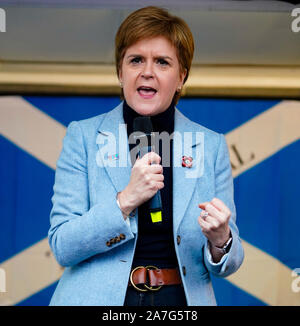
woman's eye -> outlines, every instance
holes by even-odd
[[[136,64],[141,62],[141,57],[137,57],[133,58],[130,62]]]
[[[165,66],[169,64],[166,60],[162,59],[158,59],[157,62],[161,65]]]

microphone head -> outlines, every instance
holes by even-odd
[[[146,117],[136,117],[133,122],[133,131],[136,132],[141,132],[147,135],[151,135],[153,128],[151,120],[151,119],[152,118],[144,116]]]

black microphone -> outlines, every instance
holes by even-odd
[[[153,128],[152,123],[150,117],[136,117],[133,122],[133,131],[139,133],[135,138],[140,140],[139,149],[139,154],[141,158],[147,153],[152,151],[151,145],[151,139]],[[162,206],[160,190],[158,190],[154,196],[149,200],[149,209],[151,217],[153,223],[157,223],[162,222]]]

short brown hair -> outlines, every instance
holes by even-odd
[[[142,39],[153,38],[153,37],[162,36],[169,40],[176,49],[181,73],[186,72],[184,83],[185,83],[188,77],[194,53],[194,40],[190,29],[183,19],[172,15],[165,9],[153,6],[149,6],[135,11],[126,18],[118,29],[115,39],[115,61],[117,73],[118,76],[126,50],[131,46]],[[174,100],[176,104],[180,97],[180,92],[176,92],[173,100]]]

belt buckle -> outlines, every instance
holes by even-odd
[[[158,286],[155,288],[151,286],[146,286],[148,285],[144,284],[144,287],[149,290],[152,291],[157,291],[163,286]],[[149,265],[145,267],[147,270],[153,269],[157,270],[160,269],[155,266]]]
[[[139,266],[133,269],[130,274],[130,281],[133,287],[137,290],[141,292],[153,291],[157,291],[163,286],[159,286],[155,287],[149,286],[145,284],[143,284],[144,288],[139,288],[133,281],[133,275],[135,271],[142,268],[146,268],[147,271],[153,269],[157,270],[158,268],[155,266],[149,265],[145,267],[143,266]]]

